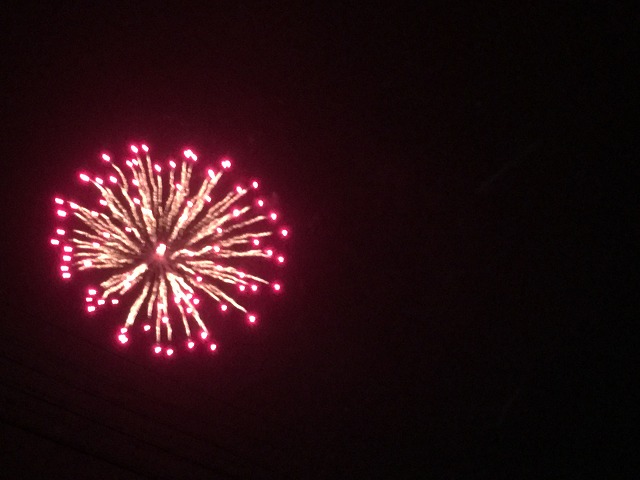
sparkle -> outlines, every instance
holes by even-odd
[[[179,336],[179,344],[194,349],[193,334],[206,341],[211,330],[209,323],[231,308],[242,312],[250,323],[256,323],[257,314],[248,312],[237,291],[260,292],[260,284],[278,292],[281,287],[253,273],[255,265],[274,255],[273,250],[257,248],[270,238],[276,240],[289,234],[287,229],[276,229],[271,222],[279,219],[275,211],[265,215],[257,208],[265,205],[262,199],[251,199],[258,186],[257,180],[250,183],[252,190],[237,185],[225,191],[219,186],[232,162],[226,157],[221,162],[222,170],[204,169],[202,173],[195,173],[197,156],[190,148],[183,151],[183,161],[168,160],[171,169],[164,169],[150,159],[148,146],[139,146],[146,154],[138,156],[140,150],[133,144],[130,149],[136,157],[126,160],[127,174],[105,153],[101,155],[103,168],[113,169],[103,177],[93,177],[81,172],[79,178],[97,191],[102,213],[58,197],[54,199],[57,216],[75,224],[66,229],[56,228],[57,237],[49,240],[52,245],[58,246],[62,263],[60,270],[63,279],[71,278],[71,271],[92,271],[101,281],[98,288],[88,288],[87,311],[91,313],[107,305],[127,304],[126,317],[116,338],[123,344],[136,339],[127,335],[128,329],[138,321],[142,322],[144,332],[156,332],[152,351],[170,356],[174,354],[174,337]],[[213,301],[219,305],[213,316],[205,311]],[[70,213],[60,208],[66,203],[72,208]],[[214,342],[207,347],[213,352],[217,347]],[[280,255],[275,260],[282,264],[285,258]]]

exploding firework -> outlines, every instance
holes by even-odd
[[[100,286],[88,286],[85,299],[87,312],[92,313],[104,305],[129,304],[126,320],[116,335],[121,344],[128,343],[134,325],[140,320],[143,332],[155,331],[154,353],[173,356],[176,337],[182,340],[188,350],[194,349],[197,341],[204,342],[210,351],[217,350],[198,294],[203,294],[217,304],[216,314],[221,315],[232,309],[241,310],[250,324],[257,322],[257,314],[246,309],[239,297],[270,289],[274,294],[282,291],[281,282],[266,280],[252,269],[261,261],[282,265],[286,258],[268,242],[287,237],[290,229],[276,226],[279,219],[278,213],[268,210],[265,200],[255,195],[259,183],[254,179],[247,187],[239,185],[221,193],[220,181],[232,162],[224,157],[217,168],[203,170],[200,187],[192,190],[198,156],[190,149],[183,151],[184,159],[178,163],[171,159],[164,166],[151,160],[148,146],[131,146],[132,157],[126,160],[126,168],[119,168],[107,153],[101,158],[113,171],[103,177],[80,173],[79,181],[94,187],[99,194],[98,205],[93,209],[59,197],[54,198],[57,217],[67,224],[56,228],[51,244],[60,249],[60,273],[63,279],[70,279],[75,272],[92,271],[101,276]]]

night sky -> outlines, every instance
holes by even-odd
[[[495,7],[455,4],[431,8],[376,2],[362,8],[337,4],[256,6],[244,1],[217,7],[210,2],[97,7],[90,2],[43,2],[41,6],[10,5],[2,8],[2,280],[0,331],[0,478],[439,478],[626,478],[638,473],[636,373],[632,367],[633,295],[636,291],[638,169],[628,116],[637,111],[636,79],[625,64],[637,54],[637,13],[617,2],[582,8]],[[114,337],[124,314],[109,309],[91,318],[84,313],[82,282],[62,283],[48,238],[55,223],[52,199],[57,194],[74,196],[78,170],[101,167],[97,156],[105,149],[122,158],[129,143],[145,140],[160,159],[192,146],[204,159],[230,155],[240,173],[258,176],[292,228],[283,277],[287,294],[261,302],[261,323],[252,329],[237,315],[213,325],[220,348],[216,356],[179,351],[170,361],[153,357],[145,340],[121,348]]]

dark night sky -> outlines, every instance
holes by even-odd
[[[4,7],[2,14],[3,201],[3,276],[0,345],[0,478],[373,478],[584,478],[593,475],[619,479],[638,471],[634,423],[638,421],[629,325],[635,281],[638,166],[633,164],[628,116],[637,109],[635,82],[626,64],[637,52],[637,15],[617,2],[590,8],[483,7],[454,4],[439,9],[374,3],[363,9],[338,5],[255,7],[242,1],[222,8],[209,5],[96,7],[85,1],[35,7]],[[232,155],[241,170],[257,175],[277,197],[294,234],[288,247],[287,294],[264,305],[258,329],[233,320],[220,326],[218,356],[192,355],[159,362],[141,342],[122,350],[112,340],[120,318],[106,313],[89,320],[82,310],[80,285],[59,282],[48,236],[53,223],[51,197],[78,188],[71,179],[103,149],[122,153],[129,142],[144,139],[161,155],[190,144],[204,156]]]

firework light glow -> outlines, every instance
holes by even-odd
[[[136,321],[141,321],[140,333],[147,335],[154,329],[155,339],[151,349],[155,354],[174,355],[176,343],[181,343],[185,350],[195,351],[196,340],[206,344],[210,353],[217,350],[209,325],[212,317],[225,315],[231,306],[242,313],[249,325],[255,324],[259,317],[254,311],[249,312],[244,305],[247,296],[266,290],[279,294],[282,290],[282,282],[265,280],[256,270],[256,262],[271,264],[274,270],[284,263],[284,256],[272,246],[290,234],[290,228],[276,227],[281,215],[268,209],[264,198],[252,198],[259,184],[253,179],[247,188],[237,184],[228,190],[221,188],[221,179],[232,166],[228,158],[220,159],[218,168],[209,168],[201,175],[197,175],[198,157],[191,148],[183,150],[183,161],[170,160],[164,165],[152,161],[148,146],[130,145],[131,154],[121,169],[106,152],[100,156],[112,171],[103,178],[82,171],[78,176],[81,184],[92,186],[99,195],[93,208],[57,196],[54,200],[54,211],[59,222],[49,243],[60,252],[59,274],[67,281],[78,272],[92,271],[100,277],[98,286],[88,285],[85,298],[86,311],[92,314],[105,305],[128,305],[125,321],[115,334],[120,345],[128,345]],[[219,304],[212,315],[207,314],[206,305],[211,302]],[[198,295],[210,298],[209,302],[202,302]]]

